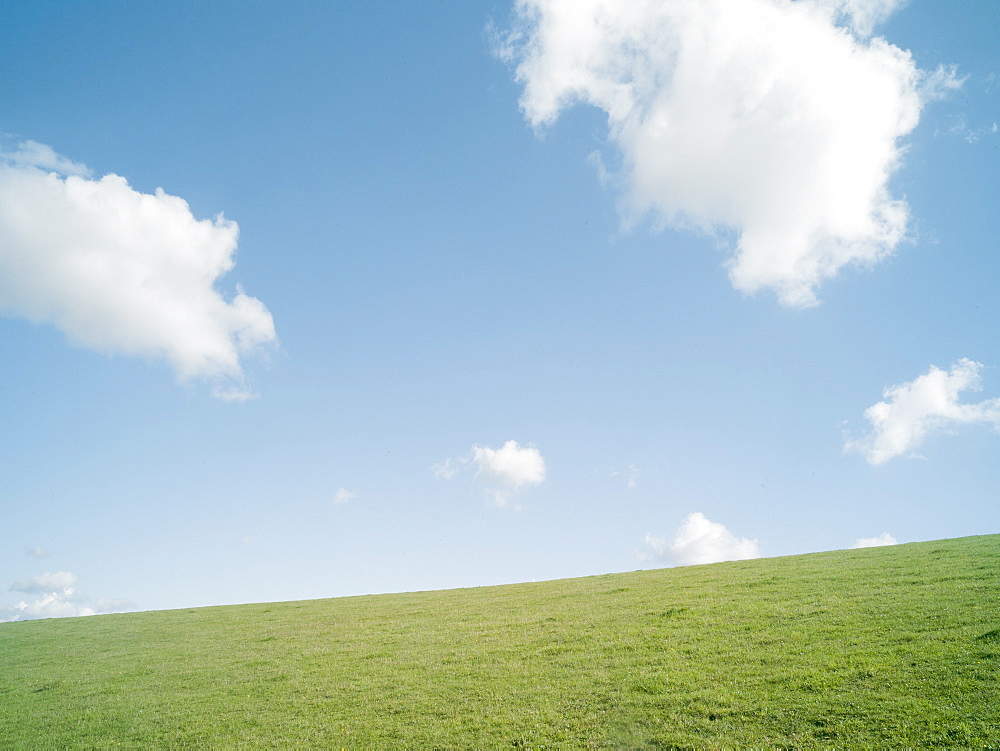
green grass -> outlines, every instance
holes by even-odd
[[[488,588],[47,620],[0,625],[0,747],[128,746],[499,747],[1000,747],[1000,535]]]

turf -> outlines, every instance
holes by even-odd
[[[7,747],[209,747],[262,746],[467,748],[530,747],[1000,747],[1000,534],[933,542],[486,588],[20,622],[0,625],[0,745]]]

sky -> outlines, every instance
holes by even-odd
[[[999,3],[877,0],[532,0],[448,3],[61,1],[0,6],[0,621],[490,585],[1000,532],[1000,256]]]

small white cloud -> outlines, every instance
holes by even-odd
[[[515,441],[509,440],[499,449],[494,449],[488,446],[474,446],[472,450],[473,461],[479,466],[477,475],[485,484],[493,484],[514,490],[527,486],[539,484],[544,481],[546,472],[545,461],[536,447],[522,447]]]
[[[645,549],[638,553],[638,558],[642,561],[663,561],[678,565],[693,565],[735,560],[742,560],[760,557],[759,547],[757,541],[736,537],[721,524],[708,520],[701,512],[693,512],[686,517],[671,541],[647,533],[645,539]]]
[[[889,546],[898,544],[896,539],[892,535],[887,532],[883,532],[882,534],[876,537],[864,538],[858,538],[852,546],[852,548],[862,548],[884,546]]]
[[[35,600],[23,600],[12,606],[0,606],[0,622],[6,622],[44,618],[86,616],[103,613],[120,612],[134,609],[134,604],[126,600],[107,598],[101,598],[93,603],[75,594],[75,586],[79,577],[74,573],[62,571],[54,573],[47,572],[39,576],[19,580],[10,585],[10,591],[39,595]]]
[[[507,506],[512,495],[528,487],[540,484],[544,481],[546,473],[545,461],[537,448],[529,446],[523,447],[516,441],[510,439],[499,450],[486,446],[473,445],[469,456],[455,459],[450,458],[431,467],[435,475],[443,479],[450,480],[466,465],[476,465],[476,480],[482,485],[489,501],[494,505],[501,507]]]
[[[515,441],[509,440],[499,450],[489,447],[474,446],[472,450],[472,459],[478,467],[477,480],[485,486],[487,497],[494,506],[503,507],[508,505],[512,494],[517,492],[528,486],[537,485],[544,481],[546,472],[545,462],[538,449],[531,447],[522,447]]]
[[[49,551],[39,545],[29,546],[25,548],[25,554],[35,558],[44,558],[49,556]]]
[[[213,383],[215,397],[238,401],[250,397],[241,359],[263,346],[277,342],[272,316],[263,303],[240,290],[228,302],[214,284],[233,268],[239,227],[220,215],[211,220],[196,220],[184,200],[158,189],[153,195],[135,191],[124,178],[113,174],[91,180],[85,167],[56,154],[51,148],[28,140],[13,150],[0,150],[0,313],[54,325],[77,345],[104,352],[134,355],[169,361],[180,380],[205,379]]]
[[[351,500],[357,498],[356,494],[344,488],[340,488],[334,493],[333,502],[336,505],[340,505],[345,504]]]
[[[981,364],[963,357],[947,372],[932,365],[928,372],[912,381],[887,388],[883,392],[884,400],[873,405],[864,412],[864,416],[872,426],[872,433],[861,439],[847,440],[844,451],[862,453],[870,464],[879,465],[895,457],[912,452],[930,433],[949,429],[959,425],[981,423],[1000,430],[1000,399],[994,398],[971,404],[962,404],[957,400],[963,391],[981,389]]]
[[[518,0],[514,29],[496,43],[497,54],[516,67],[516,80],[524,86],[520,104],[526,119],[536,129],[549,126],[576,102],[597,107],[607,114],[610,139],[620,157],[620,170],[609,180],[621,186],[621,209],[626,226],[650,214],[657,225],[697,230],[724,238],[735,231],[735,249],[727,265],[733,286],[745,293],[772,289],[784,305],[800,307],[815,304],[818,285],[850,266],[867,267],[889,256],[907,235],[909,206],[889,193],[889,180],[901,164],[904,148],[900,141],[916,127],[924,103],[962,84],[952,67],[927,73],[917,68],[910,54],[870,32],[900,4],[897,0],[682,0],[670,2],[619,2],[615,0]]]

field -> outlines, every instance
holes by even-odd
[[[1000,747],[1000,535],[487,588],[47,620],[0,625],[0,747],[213,747],[294,745],[330,748],[399,747],[817,747]]]

